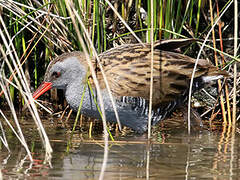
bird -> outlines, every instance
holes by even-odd
[[[151,74],[151,43],[146,43],[142,44],[139,43],[135,44],[125,44],[108,50],[98,55],[105,74],[116,105],[121,124],[131,128],[138,133],[143,133],[147,130],[148,124],[149,98]],[[174,39],[172,40],[159,40],[153,43],[153,83],[152,106],[152,115],[151,119],[152,125],[156,125],[160,121],[169,116],[173,111],[187,100],[189,91],[189,86],[193,70],[195,63],[195,59],[186,55],[179,53],[178,49],[197,40],[194,39]],[[75,51],[62,54],[51,61],[46,70],[43,83],[39,87],[33,94],[33,98],[36,99],[50,89],[55,88],[64,90],[66,99],[68,103],[73,111],[78,111],[82,96],[84,94],[82,102],[81,113],[87,116],[100,119],[101,117],[94,99],[97,98],[97,94],[94,82],[92,80],[92,76],[84,53],[79,51]],[[198,65],[194,77],[192,90],[194,92],[204,87],[207,83],[224,77],[228,77],[228,73],[224,70],[220,70],[205,59],[199,59]],[[112,104],[98,64],[96,62],[96,58],[92,57],[91,61],[95,64],[95,70],[102,94],[105,109],[106,119],[111,122],[116,122],[116,119]]]

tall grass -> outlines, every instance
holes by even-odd
[[[33,118],[38,126],[42,127],[39,117],[31,96],[30,86],[35,88],[41,83],[47,65],[51,59],[64,52],[76,50],[83,50],[93,56],[113,47],[124,43],[149,42],[154,40],[184,37],[204,38],[205,40],[199,51],[198,45],[192,46],[187,53],[200,59],[201,51],[210,51],[204,45],[208,42],[208,46],[214,50],[216,55],[215,61],[218,62],[218,54],[227,56],[233,61],[237,60],[223,47],[218,51],[218,41],[222,44],[224,38],[232,31],[231,27],[232,20],[226,15],[230,10],[232,1],[216,3],[219,7],[218,17],[213,17],[216,9],[205,0],[149,0],[115,1],[101,0],[73,0],[33,1],[23,0],[21,1],[0,1],[1,35],[0,46],[2,57],[0,62],[1,70],[1,88],[0,103],[1,107],[0,112],[4,118],[4,112],[3,105],[7,104],[13,115],[16,124],[18,124],[15,109],[21,109],[26,104],[30,103],[29,110],[32,114]],[[239,81],[236,76],[235,81],[235,91],[231,94],[231,87],[225,87],[224,91],[227,92],[230,88],[230,94],[221,95],[221,106],[229,110],[233,95],[235,96],[233,104],[237,104],[236,98],[238,91],[236,86]],[[222,17],[225,17],[223,31],[219,30],[219,35],[214,36],[211,32],[217,31],[214,27]],[[46,135],[43,129],[39,132],[47,149],[48,156],[52,151]],[[28,153],[27,146],[24,142],[24,136],[21,134],[21,140]],[[5,138],[3,136],[2,140],[8,149]],[[234,112],[236,119],[239,119],[238,115]],[[226,113],[222,107],[222,114]],[[232,122],[228,116],[228,123]],[[215,42],[213,48],[211,42]],[[189,95],[189,107],[191,97]],[[109,136],[105,135],[106,141]],[[219,41],[216,38],[221,37]],[[235,57],[237,54],[235,49]],[[237,72],[235,64],[235,72]]]

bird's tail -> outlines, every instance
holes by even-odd
[[[202,76],[202,78],[203,82],[207,83],[213,81],[224,78],[224,77],[228,77],[231,75],[225,70],[220,70],[215,67],[210,67],[207,73],[205,74],[207,75]]]

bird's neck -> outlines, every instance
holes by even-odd
[[[73,109],[74,111],[78,111],[78,109],[82,98],[82,103],[81,112],[84,114],[89,112],[93,113],[97,113],[95,114],[97,115],[93,114],[93,116],[97,116],[99,115],[96,105],[96,101],[98,103],[95,87],[90,88],[85,80],[81,79],[75,79],[72,83],[68,85],[66,90],[65,93],[66,99],[72,110]],[[111,102],[108,95],[105,91],[103,92],[102,93],[104,98],[103,98],[105,106],[109,106],[112,104],[108,104]],[[95,101],[94,99],[95,97]]]
[[[84,79],[78,78],[75,79],[75,80],[68,84],[66,88],[65,95],[67,101],[71,108],[75,111],[77,111],[80,103],[81,101],[82,96],[84,93],[84,91],[86,84],[83,80]]]

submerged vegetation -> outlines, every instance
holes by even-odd
[[[226,130],[228,126],[235,133],[235,125],[240,116],[238,111],[239,103],[239,89],[237,88],[239,81],[237,70],[238,57],[237,52],[239,47],[237,43],[239,31],[235,29],[238,25],[236,6],[239,6],[238,2],[229,1],[183,0],[149,0],[145,1],[137,0],[116,1],[100,0],[53,0],[31,1],[27,0],[15,1],[1,0],[0,5],[0,81],[0,113],[6,120],[7,126],[12,124],[4,116],[4,111],[11,109],[16,125],[21,130],[17,119],[16,112],[23,112],[26,105],[39,126],[42,127],[37,111],[30,93],[39,86],[42,81],[46,68],[50,61],[58,55],[75,50],[87,50],[89,54],[95,56],[95,50],[98,54],[118,45],[129,43],[146,42],[151,42],[151,38],[155,41],[161,39],[192,38],[203,40],[187,48],[181,49],[182,52],[196,58],[208,59],[218,67],[229,71],[231,76],[228,80],[218,81],[217,89],[210,88],[209,92],[202,91],[194,96],[199,100],[205,104],[198,108],[202,118],[207,120],[211,129],[222,127]],[[65,104],[60,92],[53,91],[47,101],[56,101],[55,111],[64,110]],[[40,133],[46,147],[52,152],[43,128]],[[20,135],[21,142],[24,141],[24,136]],[[2,135],[4,130],[0,121]],[[151,3],[154,8],[151,10]],[[154,33],[151,34],[151,27]],[[234,11],[236,15],[232,16]]]

